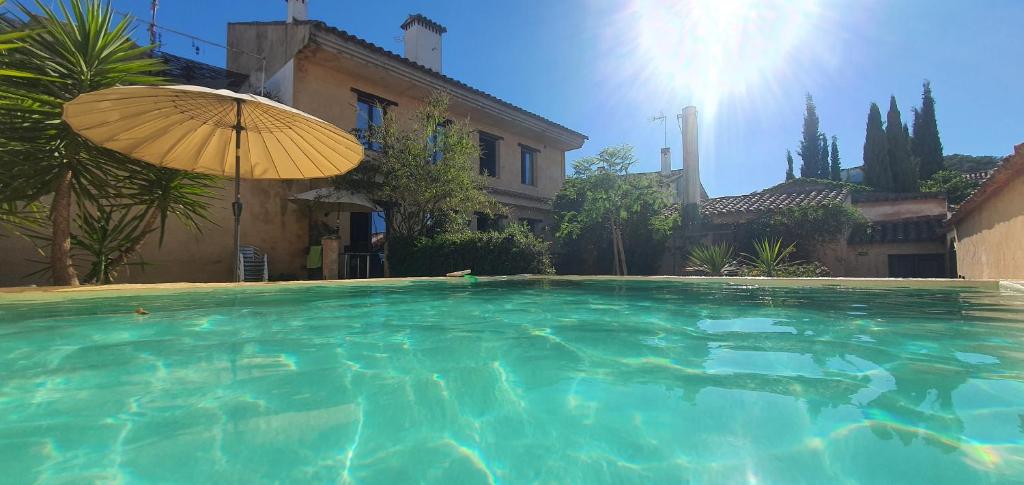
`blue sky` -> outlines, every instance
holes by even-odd
[[[1005,155],[1024,140],[1024,40],[1020,28],[1024,1],[796,0],[775,4],[733,1],[695,3],[664,0],[584,1],[580,0],[359,2],[335,0],[310,0],[310,15],[401,54],[400,25],[409,13],[422,13],[449,28],[443,39],[444,73],[590,136],[584,148],[567,154],[570,160],[595,153],[605,146],[626,143],[635,146],[639,170],[656,170],[663,139],[662,126],[647,120],[661,111],[669,115],[669,140],[677,167],[681,165],[679,135],[672,115],[688,104],[697,104],[701,114],[701,165],[703,182],[713,196],[745,193],[778,183],[784,176],[786,148],[796,150],[800,135],[804,94],[810,92],[816,100],[825,133],[838,136],[844,166],[859,165],[869,102],[876,101],[885,111],[890,93],[896,96],[908,124],[911,107],[920,103],[921,80],[930,78],[937,101],[938,121],[946,153]],[[161,0],[157,23],[223,44],[228,21],[284,19],[284,0]],[[196,56],[189,41],[165,32],[163,39],[166,50],[223,66],[224,50],[203,45]],[[147,19],[149,0],[114,0],[115,8]],[[710,5],[726,5],[730,12],[711,11]]]

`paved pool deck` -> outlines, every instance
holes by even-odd
[[[495,281],[521,279],[541,279],[578,281],[615,279],[642,281],[666,281],[721,283],[770,287],[825,287],[874,288],[960,288],[1017,293],[1024,293],[1024,281],[993,280],[932,279],[858,278],[788,278],[740,277],[660,276],[624,276],[512,275],[508,276],[477,276],[480,281]],[[0,288],[0,296],[9,297],[17,295],[27,296],[54,295],[86,295],[92,292],[127,292],[132,293],[173,290],[284,286],[320,285],[403,284],[420,281],[449,281],[454,283],[465,281],[460,277],[416,277],[412,278],[390,278],[335,280],[316,280],[234,283],[193,283],[189,282],[138,284],[84,285],[75,287],[34,286]]]

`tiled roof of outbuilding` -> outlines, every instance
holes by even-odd
[[[762,212],[803,205],[821,206],[836,203],[843,203],[850,192],[844,188],[834,188],[822,187],[820,188],[810,188],[804,191],[783,192],[769,191],[756,192],[748,195],[721,197],[710,199],[701,208],[702,213],[709,215],[718,215],[730,213],[739,213]]]
[[[983,182],[987,180],[993,173],[997,169],[990,169],[986,170],[971,172],[966,172],[963,174],[965,178],[971,181],[978,182]]]
[[[247,75],[158,50],[153,55],[165,62],[166,68],[160,75],[182,84],[197,85],[214,89],[225,89],[236,91],[241,88],[248,78]]]
[[[879,221],[856,228],[851,232],[848,238],[848,243],[853,244],[909,243],[914,242],[925,242],[942,241],[945,236],[945,230],[942,224],[946,216],[938,215],[887,221]]]

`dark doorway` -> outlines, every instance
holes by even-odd
[[[905,255],[888,255],[889,277],[898,278],[943,278],[947,276],[945,262],[946,254],[909,254]]]
[[[371,228],[371,213],[365,212],[352,212],[350,215],[350,244],[351,252],[370,252]]]

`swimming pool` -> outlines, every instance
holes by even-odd
[[[240,482],[465,483],[740,483],[999,483],[1024,478],[1024,296],[974,288],[901,288],[787,287],[669,280],[541,279],[443,280],[359,284],[254,286],[239,288],[0,295],[0,468],[5,482],[58,481]],[[140,306],[152,313],[143,316],[132,313]]]

